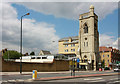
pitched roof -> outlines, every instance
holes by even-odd
[[[42,50],[41,50],[44,54],[45,55],[51,54],[50,51]]]
[[[103,46],[99,47],[99,51],[112,51],[112,47],[108,47]]]

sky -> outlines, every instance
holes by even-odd
[[[95,9],[95,13],[97,14],[99,19],[98,22],[98,26],[100,39],[99,40],[100,46],[111,46],[118,49],[118,3],[116,2],[68,2],[18,2],[4,2],[6,3],[2,3],[2,8],[0,9],[2,16],[2,23],[0,23],[1,26],[2,24],[2,41],[0,41],[1,44],[2,42],[2,49],[5,48],[6,48],[19,51],[20,45],[20,20],[23,15],[29,12],[31,14],[30,15],[23,17],[23,53],[34,51],[37,55],[39,53],[41,49],[44,50],[48,50],[52,52],[53,53],[58,53],[58,40],[64,37],[74,36],[78,36],[79,30],[79,15],[86,12],[89,12],[89,7],[90,5],[94,5]]]

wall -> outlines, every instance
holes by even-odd
[[[58,71],[65,71],[69,70],[69,61],[61,60],[56,60],[52,63],[22,63],[22,71],[25,72],[32,72],[30,71],[35,70],[43,72]],[[5,72],[16,72],[20,71],[20,63],[7,61],[2,60],[2,71]]]

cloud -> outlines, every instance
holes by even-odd
[[[49,15],[54,15],[56,17],[71,19],[73,19],[78,20],[79,18],[79,14],[86,13],[84,12],[89,12],[89,8],[91,4],[95,6],[95,12],[99,17],[99,19],[103,19],[104,18],[109,14],[111,14],[116,8],[117,10],[118,4],[117,2],[89,2],[91,3],[87,2],[33,2],[35,3],[31,2],[25,2],[21,3],[16,3],[22,5],[28,8],[44,14]]]
[[[45,22],[37,22],[36,20],[32,19],[26,19],[24,16],[23,23],[23,50],[24,54],[25,52],[29,52],[34,51],[38,53],[41,49],[45,50],[49,50],[55,53],[57,53],[58,47],[57,43],[59,39],[59,38],[60,37],[55,34],[56,33],[55,26],[54,24],[49,24]],[[6,48],[15,50],[19,51],[20,41],[20,20],[17,19],[17,13],[15,8],[10,5],[12,4],[8,3],[3,3],[3,7],[2,10],[3,8],[2,12],[3,10],[2,21],[2,48]],[[54,43],[51,41],[55,41]]]
[[[106,34],[100,34],[100,37],[99,42],[100,42],[99,46],[110,46],[114,48],[120,49],[119,46],[120,48],[120,44],[119,41],[120,43],[120,38],[117,38],[116,41],[114,36],[110,36]],[[119,45],[118,46],[118,44],[119,44]]]
[[[120,37],[115,41],[113,43],[113,47],[118,48],[120,51]]]

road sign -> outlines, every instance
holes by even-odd
[[[80,59],[78,57],[77,59],[77,63],[79,63]]]

